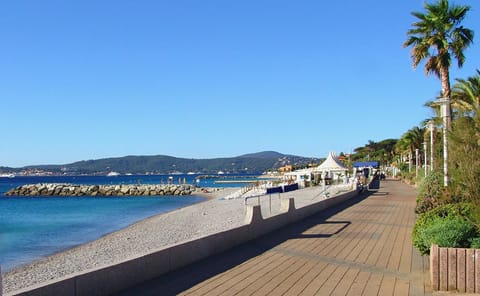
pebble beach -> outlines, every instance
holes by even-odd
[[[308,188],[285,193],[248,199],[246,202],[244,198],[230,199],[222,199],[238,190],[238,188],[228,188],[195,193],[206,197],[206,201],[148,218],[123,229],[109,234],[99,239],[47,257],[27,265],[16,268],[3,274],[3,292],[7,295],[14,295],[16,291],[46,282],[79,273],[119,263],[129,259],[144,255],[184,242],[244,225],[245,215],[245,204],[262,204],[262,217],[267,217],[279,213],[280,199],[294,197],[297,208],[346,191],[347,187],[331,187],[326,190],[319,187]]]

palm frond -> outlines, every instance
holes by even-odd
[[[469,6],[450,5],[448,0],[439,0],[435,2],[424,4],[425,12],[411,12],[416,19],[411,28],[407,32],[408,39],[403,43],[403,47],[412,47],[411,52],[411,56],[413,63],[415,69],[420,63],[425,62],[424,70],[426,75],[435,74],[442,82],[442,90],[448,98],[450,93],[449,70],[451,66],[452,58],[455,58],[459,67],[462,67],[465,61],[464,51],[473,41],[473,31],[460,25],[470,9]]]

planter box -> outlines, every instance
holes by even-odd
[[[433,291],[454,291],[472,293],[480,293],[480,249],[454,248],[444,248],[437,245],[432,245],[430,252],[430,277]]]

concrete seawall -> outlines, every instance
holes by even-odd
[[[180,268],[209,256],[216,254],[280,228],[286,225],[303,219],[330,207],[345,202],[358,194],[355,190],[344,194],[338,195],[298,209],[295,208],[295,203],[293,198],[281,200],[282,213],[266,219],[262,218],[260,205],[246,206],[245,225],[233,229],[202,237],[176,245],[160,249],[147,255],[131,258],[121,263],[103,268],[89,270],[81,273],[73,274],[55,281],[47,282],[21,290],[8,295],[107,295],[119,292],[128,288],[166,273]]]

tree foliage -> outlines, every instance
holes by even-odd
[[[471,76],[466,79],[455,79],[457,83],[453,86],[452,93],[452,107],[455,108],[460,115],[467,115],[474,116],[478,111],[480,107],[480,70],[477,70],[475,75]]]
[[[394,148],[398,140],[396,139],[386,139],[379,142],[375,142],[370,139],[367,144],[362,147],[358,147],[354,149],[354,153],[352,156],[352,161],[364,161],[373,160],[380,161],[381,164],[388,165],[392,162],[394,155],[395,155]]]
[[[457,61],[458,67],[462,67],[465,61],[464,51],[473,42],[474,32],[471,30],[462,26],[461,24],[470,9],[470,6],[451,5],[448,0],[439,0],[433,3],[425,3],[425,13],[421,12],[413,12],[412,15],[416,17],[417,21],[413,23],[413,28],[407,31],[408,39],[404,42],[404,47],[412,47],[411,53],[414,69],[423,61],[425,62],[424,68],[426,75],[433,74],[437,76],[441,81],[442,89],[442,95],[447,101],[447,126],[450,130],[450,104],[451,98],[450,75],[450,68],[454,57]]]
[[[465,200],[480,203],[480,118],[480,114],[476,114],[475,117],[462,117],[454,121],[453,129],[450,135],[450,151],[449,160],[451,164],[450,169],[450,173],[452,178],[451,187],[452,194],[461,200]]]

